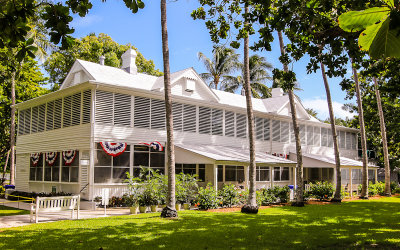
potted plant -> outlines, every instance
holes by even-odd
[[[138,197],[136,195],[132,194],[126,194],[122,197],[126,200],[125,201],[126,206],[130,208],[130,213],[133,214],[137,214],[138,210]]]
[[[188,210],[190,209],[190,203],[191,201],[194,197],[195,191],[198,187],[197,182],[197,178],[196,180],[197,175],[194,175],[181,173],[177,175],[176,182],[176,193],[177,203],[183,205],[183,209]]]

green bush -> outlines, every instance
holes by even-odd
[[[334,190],[333,184],[326,181],[322,182],[319,181],[315,183],[310,183],[310,192],[311,196],[320,200],[327,199],[331,198],[333,196]]]
[[[221,197],[222,204],[223,206],[232,207],[233,205],[237,205],[239,202],[239,193],[235,185],[233,184],[227,185],[229,184],[225,185],[224,185],[222,189],[218,191],[218,196]]]
[[[0,198],[4,198],[5,190],[6,189],[2,186],[0,186]]]
[[[239,194],[239,205],[243,205],[247,203],[247,198],[248,200],[249,193],[248,189],[246,190],[240,191]]]
[[[380,195],[384,195],[385,183],[381,182],[378,182],[374,184],[371,181],[368,186],[368,195],[370,196],[374,196],[379,194]],[[358,190],[360,194],[362,189],[362,184],[361,183],[358,187]]]
[[[218,196],[217,198],[217,193],[212,185],[212,184],[209,183],[206,187],[200,187],[198,190],[197,198],[195,203],[199,209],[213,209],[218,207],[219,203]]]
[[[400,189],[400,185],[399,184],[395,182],[391,182],[390,186],[391,188],[391,193],[399,193]]]
[[[176,186],[175,184],[176,191],[176,195],[177,203],[183,204],[185,203],[189,203],[194,199],[195,195],[195,191],[196,191],[198,187],[197,180],[197,175],[186,174],[182,173],[176,175]]]
[[[271,193],[275,198],[276,196],[276,203],[284,203],[288,202],[288,201],[290,197],[290,188],[287,186],[279,187],[281,186],[275,186],[271,189],[269,189]]]

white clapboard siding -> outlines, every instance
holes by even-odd
[[[287,122],[281,121],[281,135],[280,142],[287,143],[289,143],[289,122]]]
[[[269,119],[264,119],[264,139],[265,141],[269,141],[271,137],[271,120]]]
[[[321,145],[321,132],[320,127],[318,127],[314,126],[313,131],[314,135],[313,133],[313,146],[320,147]]]
[[[109,92],[101,91],[96,91],[95,117],[96,123],[113,124],[113,93]]]
[[[62,125],[62,99],[56,99],[54,105],[54,129],[60,129]]]
[[[230,111],[225,111],[225,136],[234,137],[235,135],[235,113]]]
[[[150,98],[147,98],[135,96],[134,101],[134,125],[135,127],[146,128],[150,128]]]
[[[328,145],[328,129],[326,128],[321,128],[321,146],[327,147]]]
[[[246,115],[242,114],[240,114],[236,113],[236,137],[242,138],[246,138],[247,136],[247,119]]]
[[[47,103],[46,118],[46,131],[48,131],[53,130],[54,116],[54,101]]]
[[[173,123],[174,130],[178,131],[182,131],[183,129],[183,104],[174,102],[172,104]]]
[[[199,107],[199,133],[202,134],[211,134],[211,108],[205,107]]]
[[[276,142],[280,142],[280,121],[278,120],[272,120],[272,140]]]
[[[223,134],[223,110],[217,109],[212,109],[212,134],[214,135],[218,135],[222,136]]]
[[[81,96],[81,92],[72,95],[72,101],[71,106],[72,104],[71,111],[71,126],[75,126],[80,124],[81,110],[81,103],[82,99]]]
[[[29,159],[30,155],[28,154],[17,154],[16,157],[16,179],[15,177],[16,190],[20,191],[29,192],[29,169],[30,163],[29,164],[30,157]]]
[[[264,123],[263,125],[264,119],[259,117],[255,117],[255,128],[256,140],[263,140],[264,138]]]
[[[151,99],[151,129],[156,129],[165,130],[166,126],[165,117],[166,119],[165,112],[165,102],[161,100]]]
[[[38,118],[39,110],[37,106],[35,107],[33,107],[32,109],[31,128],[31,133],[37,133],[38,129]]]
[[[197,126],[196,128],[197,118],[197,107],[194,105],[187,104],[183,104],[183,131],[186,132],[193,132],[193,133],[197,132]]]
[[[90,117],[91,109],[91,90],[87,90],[83,92],[83,96],[82,119],[82,124],[85,124],[90,123],[91,119]]]
[[[39,132],[43,132],[45,129],[46,110],[46,104],[41,104],[43,105],[38,106],[38,122],[37,131]]]
[[[131,96],[129,95],[115,93],[114,96],[114,125],[123,126],[131,126]]]
[[[68,96],[63,98],[63,127],[70,127],[71,125],[71,112],[72,100],[72,96]]]

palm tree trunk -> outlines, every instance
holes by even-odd
[[[383,147],[384,160],[385,172],[385,196],[391,196],[390,179],[390,170],[389,157],[387,143],[386,128],[384,118],[384,114],[383,112],[381,100],[380,93],[377,81],[378,80],[374,77],[373,79],[375,88],[375,92],[377,101],[380,123],[381,134]]]
[[[163,65],[164,69],[164,81],[165,97],[166,119],[167,141],[166,149],[167,153],[168,177],[168,188],[167,207],[163,209],[161,216],[164,217],[177,217],[175,206],[175,164],[174,143],[173,130],[172,107],[170,79],[169,52],[168,42],[167,23],[166,0],[161,0],[161,16],[162,38]]]
[[[326,92],[327,97],[327,101],[328,107],[331,126],[333,141],[336,170],[336,188],[334,196],[333,201],[340,202],[341,200],[341,172],[340,157],[337,137],[337,133],[335,123],[335,117],[333,111],[332,102],[329,85],[325,71],[325,67],[322,61],[320,61],[320,65],[324,84]],[[322,51],[322,46],[320,46],[319,54],[321,55]]]
[[[296,175],[297,188],[296,189],[296,202],[292,203],[292,205],[297,206],[304,206],[303,191],[303,170],[302,153],[299,128],[297,120],[297,114],[295,104],[293,89],[289,89],[288,92],[291,111],[292,120],[294,132],[296,144],[296,154],[297,158]],[[281,53],[281,57],[285,55],[284,43],[283,41],[282,32],[278,30],[278,35]],[[287,64],[283,64],[284,71],[289,72]]]
[[[244,40],[244,84],[246,100],[247,112],[248,123],[249,141],[250,159],[249,170],[249,191],[248,204],[242,208],[242,212],[249,213],[258,213],[258,208],[256,200],[256,173],[255,150],[255,145],[254,122],[254,118],[252,104],[250,84],[249,59],[249,35],[248,33]],[[247,3],[245,9],[245,15],[249,12]]]
[[[15,85],[16,73],[14,70],[11,75],[11,98],[12,102],[11,107],[11,117],[10,138],[10,148],[11,152],[10,165],[10,183],[11,185],[15,185],[15,104],[16,100],[15,91]]]

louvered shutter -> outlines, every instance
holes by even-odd
[[[223,111],[218,109],[212,109],[212,134],[215,135],[223,135]]]
[[[349,150],[352,148],[351,134],[350,132],[346,132],[345,134],[346,138],[346,149]]]
[[[294,127],[292,122],[289,123],[290,127],[290,141],[291,143],[295,143],[295,140]]]
[[[82,118],[82,124],[85,124],[90,123],[91,109],[91,90],[87,90],[83,92],[83,104],[82,113],[83,111]]]
[[[46,130],[48,131],[53,130],[54,113],[54,101],[47,103],[46,120]]]
[[[264,119],[264,139],[265,141],[270,140],[270,120],[268,119]]]
[[[131,97],[132,96],[123,94],[115,93],[114,96],[114,125],[125,126],[130,126],[131,124]]]
[[[183,104],[179,103],[177,103],[173,102],[172,105],[173,123],[174,130],[178,131],[182,131],[183,127]]]
[[[183,107],[183,131],[188,132],[196,132],[196,126],[197,110],[196,106],[187,104],[184,104]]]
[[[211,132],[211,109],[206,107],[199,107],[199,133],[202,134],[210,134]]]
[[[323,146],[327,147],[328,145],[328,129],[326,128],[321,128],[321,146]]]
[[[151,129],[156,129],[165,130],[166,124],[166,123],[165,102],[162,100],[151,99]]]
[[[272,140],[278,142],[280,142],[280,121],[274,120],[272,122]]]
[[[135,127],[146,128],[150,128],[150,99],[148,98],[140,97],[136,96],[134,99],[134,125]]]
[[[39,111],[38,106],[32,108],[32,116],[31,129],[31,133],[35,133],[37,132],[38,124],[38,113]]]
[[[63,128],[71,126],[71,110],[72,100],[72,96],[66,96],[68,97],[64,97],[63,102]]]
[[[54,104],[54,129],[58,129],[61,128],[62,118],[62,99],[57,99]]]
[[[344,149],[345,147],[346,142],[345,139],[345,132],[343,131],[339,131],[339,147]]]
[[[331,147],[332,149],[333,145],[333,139],[332,130],[330,129],[328,129],[328,147]]]
[[[246,116],[247,115],[241,114],[236,114],[236,137],[245,138],[246,138],[247,134],[247,126],[246,121],[247,123]]]
[[[41,104],[43,105],[38,106],[38,126],[37,131],[39,132],[43,132],[45,129],[45,125],[46,109],[46,104]]]
[[[280,141],[284,143],[289,143],[289,122],[285,122],[281,121],[281,136]]]
[[[313,133],[314,132],[313,138],[313,142],[314,144],[312,145],[319,147],[321,142],[321,134],[320,127],[314,127]]]
[[[358,140],[357,142],[357,137],[355,133],[351,133],[352,148],[354,150],[358,149],[357,148],[357,144]]]
[[[24,118],[24,134],[30,134],[31,124],[31,108],[28,109],[24,111],[27,113],[25,113]]]
[[[24,123],[25,119],[24,115],[25,117],[26,110],[21,110],[19,111],[18,124],[18,135],[23,135],[24,133],[24,125],[25,127]]]
[[[81,92],[72,95],[71,106],[71,113],[72,111],[71,118],[71,126],[80,125],[81,109],[81,103],[82,101]]]
[[[235,112],[225,111],[225,136],[234,137],[235,135]]]
[[[264,127],[263,123],[264,119],[259,117],[255,117],[255,125],[256,139],[259,140],[263,140],[264,134]]]
[[[306,129],[307,145],[313,145],[313,127],[311,126],[307,126]]]
[[[306,143],[306,126],[304,125],[299,125],[300,135],[300,140],[302,145],[305,145]]]
[[[113,124],[113,93],[109,92],[101,91],[96,91],[95,117],[96,123],[111,124]]]

